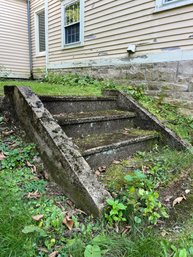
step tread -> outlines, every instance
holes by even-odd
[[[74,124],[97,121],[113,120],[122,119],[134,118],[136,116],[134,112],[125,111],[119,110],[105,110],[103,111],[88,112],[70,113],[62,113],[54,115],[53,115],[55,119],[57,119],[60,125],[67,124]]]
[[[103,151],[103,150],[112,148],[116,148],[133,143],[141,141],[150,140],[148,139],[158,138],[158,133],[154,131],[145,130],[137,129],[128,129],[127,128],[111,133],[106,133],[98,135],[89,135],[83,138],[80,138],[74,139],[75,144],[79,146],[80,149],[83,154],[83,156],[86,156],[94,153]]]
[[[42,101],[47,101],[45,102],[54,101],[61,101],[70,102],[91,101],[116,101],[117,98],[113,96],[51,96],[45,95],[41,95],[39,96]]]

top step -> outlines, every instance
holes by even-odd
[[[104,97],[103,96],[99,97],[71,96],[39,96],[42,101],[45,107],[53,114],[58,114],[62,112],[65,113],[89,112],[96,111],[114,109],[118,108],[117,107],[116,97]]]

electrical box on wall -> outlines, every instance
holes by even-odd
[[[127,50],[128,53],[135,53],[136,51],[136,45],[132,44],[129,44]]]

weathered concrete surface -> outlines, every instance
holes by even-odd
[[[113,160],[126,159],[138,151],[147,151],[151,149],[153,145],[158,142],[158,135],[146,135],[140,134],[142,135],[139,135],[134,138],[130,138],[126,140],[110,144],[108,144],[92,148],[84,151],[83,155],[86,160],[91,166],[92,167],[96,168],[103,165],[109,165]]]
[[[119,92],[118,96],[117,103],[119,107],[127,110],[134,111],[137,115],[136,114],[135,124],[140,127],[144,129],[146,129],[155,130],[160,132],[162,136],[164,141],[169,145],[179,150],[185,150],[190,149],[193,147],[191,145],[180,138],[172,131],[161,123],[155,116],[150,113],[145,109],[138,104],[133,98],[122,92]]]
[[[42,101],[44,105],[52,114],[69,113],[89,112],[96,111],[114,109],[117,107],[116,100],[114,97],[96,97],[70,96],[41,96],[40,98]]]
[[[5,90],[6,101],[10,103],[18,118],[25,129],[28,137],[37,144],[43,160],[49,171],[51,176],[56,183],[60,185],[69,198],[73,200],[77,206],[78,206],[88,213],[92,213],[96,216],[99,216],[105,204],[106,199],[111,197],[109,193],[101,186],[93,174],[91,168],[81,155],[78,148],[66,135],[40,100],[30,89],[25,87],[7,86]]]
[[[113,110],[108,111],[110,112],[106,112],[106,114],[97,112],[98,113],[92,112],[94,113],[80,113],[85,115],[85,117],[79,118],[81,117],[77,115],[72,113],[69,115],[54,116],[58,121],[58,122],[67,135],[74,138],[81,136],[85,136],[89,134],[98,134],[117,130],[121,128],[129,127],[133,127],[134,123],[133,122],[135,117],[135,113]]]
[[[4,111],[3,110],[3,99],[4,99],[1,95],[0,98],[0,112]]]

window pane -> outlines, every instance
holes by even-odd
[[[65,12],[65,18],[66,16],[65,22],[65,26],[78,22],[79,22],[80,18],[80,2],[78,1],[74,3],[67,6],[66,5]]]
[[[45,50],[45,13],[44,11],[38,14],[38,18],[39,34],[39,52],[44,52]]]
[[[80,41],[80,23],[76,23],[78,24],[71,25],[65,28],[65,44],[68,44],[78,42]]]

